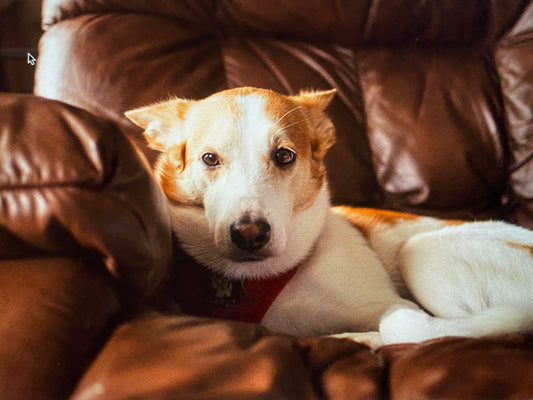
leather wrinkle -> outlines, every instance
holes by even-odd
[[[107,184],[97,183],[92,184],[82,180],[80,181],[76,181],[72,181],[52,182],[33,183],[23,184],[16,184],[0,185],[0,192],[5,191],[33,191],[41,189],[49,189],[76,188],[84,188],[89,190],[93,190],[97,188],[101,188]]]

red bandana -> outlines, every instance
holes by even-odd
[[[231,280],[207,269],[199,264],[180,250],[177,250],[180,254],[173,258],[175,267],[172,291],[183,311],[189,314],[207,316],[216,318],[259,323],[273,302],[295,273],[297,268],[292,269],[284,274],[268,279],[253,279]]]

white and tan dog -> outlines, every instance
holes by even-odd
[[[295,271],[261,318],[261,323],[274,331],[298,335],[317,335],[350,332],[346,336],[378,346],[382,343],[412,342],[448,335],[476,337],[482,335],[533,330],[533,232],[502,222],[465,223],[369,209],[331,208],[323,161],[326,152],[335,142],[333,125],[324,112],[336,91],[303,92],[296,96],[284,96],[268,90],[252,88],[239,88],[221,92],[199,101],[175,99],[127,112],[125,116],[144,129],[149,146],[162,152],[155,168],[155,174],[168,198],[174,230],[184,250],[197,261],[211,270],[235,279],[265,279]]]

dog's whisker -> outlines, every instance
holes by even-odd
[[[276,125],[284,118],[291,113],[297,110],[302,108],[302,106],[298,106],[291,109],[284,114],[276,121],[274,125]]]
[[[288,128],[300,123],[305,122],[314,118],[316,117],[314,116],[310,116],[308,117],[303,119],[287,125],[279,127],[278,128],[276,131],[276,133],[280,132],[280,131]]]

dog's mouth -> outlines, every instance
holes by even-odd
[[[228,255],[228,259],[232,261],[241,263],[260,262],[265,260],[272,256],[269,252],[262,251],[253,253],[251,253],[235,249]]]

